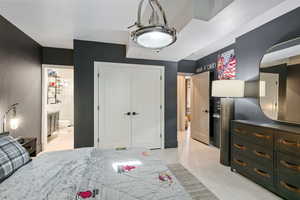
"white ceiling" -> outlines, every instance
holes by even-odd
[[[193,5],[194,12],[201,1],[208,1],[206,0],[161,0],[169,18],[170,23],[179,30],[178,37],[178,41],[172,46],[165,49],[158,53],[150,50],[142,49],[130,42],[127,27],[133,24],[136,20],[137,6],[141,0],[0,0],[0,14],[6,18],[11,22],[43,46],[63,48],[73,48],[73,39],[87,40],[103,42],[118,43],[127,45],[127,57],[138,58],[168,60],[177,61],[185,58],[193,60],[196,60],[213,52],[234,42],[235,38],[295,8],[300,6],[300,0],[235,0],[223,9],[219,9],[219,13],[213,17],[216,13],[211,14],[213,18],[207,21],[199,19],[199,13],[191,13],[191,1],[198,1]],[[229,0],[213,0],[217,3]]]

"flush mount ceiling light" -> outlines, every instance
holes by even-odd
[[[132,40],[140,46],[146,48],[153,49],[155,50],[164,48],[169,46],[176,42],[177,38],[176,33],[176,28],[169,28],[169,27],[165,12],[157,0],[147,0],[152,10],[149,20],[148,24],[143,25],[141,21],[141,12],[143,4],[145,0],[141,0],[138,10],[137,22],[132,26],[128,28],[137,27],[137,30],[131,32],[131,36]]]

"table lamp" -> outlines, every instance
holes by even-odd
[[[6,131],[7,116],[8,116],[11,111],[12,113],[12,117],[9,122],[10,126],[11,129],[14,130],[18,128],[19,124],[19,119],[17,117],[17,110],[16,110],[18,105],[20,104],[16,103],[8,107],[8,109],[3,116],[3,127],[2,125],[3,133]]]
[[[220,163],[227,166],[230,166],[230,153],[231,155],[230,144],[231,139],[230,130],[230,124],[233,119],[234,113],[234,102],[233,98],[243,98],[245,95],[245,81],[239,80],[217,80],[212,82],[212,97],[221,97],[220,112]]]

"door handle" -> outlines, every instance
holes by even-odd
[[[133,112],[132,115],[135,115],[133,116],[138,115],[139,115],[139,113]]]
[[[123,114],[129,116],[131,115],[131,112],[128,112],[126,113]]]
[[[205,110],[201,112],[209,113],[209,111],[207,110]]]

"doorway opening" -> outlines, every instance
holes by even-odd
[[[74,149],[74,71],[73,66],[43,65],[42,84],[43,84],[42,99],[42,151],[44,152]]]
[[[195,74],[191,74],[179,73],[177,77],[177,107],[178,113],[177,117],[178,131],[178,141],[184,141],[182,137],[189,138],[207,145],[214,146],[219,148],[220,144],[220,129],[219,114],[220,110],[219,105],[219,98],[211,98],[211,81],[215,79],[215,73],[210,71]]]
[[[191,133],[190,132],[191,120],[191,107],[192,87],[191,74],[178,74],[177,79],[177,108],[178,112],[177,123],[177,128],[180,133],[177,135],[181,135],[182,133],[187,134]]]
[[[192,88],[192,82],[191,78],[192,74],[180,73],[179,73],[177,77],[177,119],[178,141],[180,142],[185,140],[185,138],[190,138],[191,130],[191,108]]]

